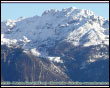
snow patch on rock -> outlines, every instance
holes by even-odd
[[[36,50],[38,49],[34,48],[30,50],[33,55],[36,56],[40,56],[40,53]]]
[[[62,61],[60,57],[46,57],[51,61],[59,63],[63,63],[63,59]]]

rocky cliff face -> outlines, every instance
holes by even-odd
[[[38,81],[48,81],[46,82],[51,81],[68,81],[70,80],[68,76],[57,66],[48,60],[41,58],[36,57],[28,53],[29,54],[25,54],[21,48],[9,48],[5,46],[2,46],[2,50],[5,52],[2,52],[2,56],[1,65],[2,65],[1,70],[2,74],[1,72],[2,80],[5,81],[31,81],[29,82]]]

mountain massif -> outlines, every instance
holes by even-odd
[[[47,10],[40,16],[36,16],[28,18],[20,17],[19,19],[15,20],[8,20],[1,22],[1,80],[4,81],[58,81],[69,81],[90,82],[108,82],[109,80],[109,20],[106,19],[100,16],[95,15],[92,11],[83,9],[79,9],[75,7],[71,7],[69,8],[65,8],[60,11],[56,9]]]

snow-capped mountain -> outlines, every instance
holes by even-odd
[[[108,51],[109,43],[109,20],[106,19],[100,16],[94,15],[96,14],[91,11],[83,9],[79,9],[75,7],[71,7],[69,8],[65,8],[60,11],[56,9],[47,10],[40,16],[36,16],[28,18],[20,17],[19,19],[15,20],[9,20],[2,22],[1,23],[1,46],[5,45],[10,48],[22,48],[24,53],[28,55],[29,54],[33,55],[38,58],[45,58],[49,60],[51,62],[55,64],[55,66],[59,66],[57,67],[58,69],[61,65],[60,69],[63,65],[64,74],[66,72],[68,77],[73,80],[79,81],[85,75],[89,74],[89,73],[85,71],[91,67],[89,64],[99,61],[102,63],[100,60],[108,60],[109,56],[109,49]],[[75,72],[79,72],[78,73],[82,72],[83,70],[84,72],[80,79],[76,78],[75,79]],[[98,78],[96,74],[96,80],[100,80],[100,75]],[[89,70],[89,72],[95,71],[93,70]],[[60,73],[63,70],[59,69]],[[96,64],[95,63],[95,68],[97,68]],[[102,66],[103,68],[107,66]],[[88,78],[91,77],[92,76],[88,76]],[[104,74],[103,72],[100,74]],[[100,69],[102,69],[101,66]],[[87,79],[83,80],[86,81],[86,80]]]
[[[16,39],[18,43],[19,42],[25,40],[26,37],[31,42],[26,41],[24,42],[28,42],[25,46],[31,47],[35,45],[36,43],[38,46],[44,44],[51,46],[49,45],[54,45],[55,41],[65,41],[70,42],[74,45],[76,46],[81,45],[86,46],[102,44],[109,44],[109,21],[100,16],[96,16],[92,11],[82,9],[78,9],[74,7],[70,7],[72,8],[64,9],[61,11],[59,11],[55,9],[50,10],[46,10],[39,18],[39,16],[35,16],[30,18],[25,18],[27,19],[22,18],[15,20],[7,20],[6,22],[2,22],[2,30],[1,28],[3,35],[4,33],[4,38],[11,39],[9,40]]]

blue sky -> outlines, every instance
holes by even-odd
[[[1,6],[1,20],[3,21],[7,19],[16,19],[22,16],[25,17],[31,17],[37,15],[39,15],[40,16],[43,12],[44,11],[48,9],[52,9],[56,8],[56,9],[60,10],[64,8],[68,8],[74,6],[81,9],[87,9],[92,11],[97,15],[105,17],[107,19],[109,19],[109,3],[2,3]]]

